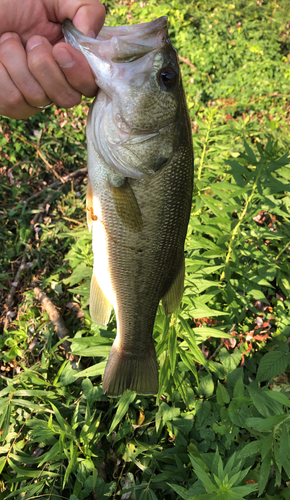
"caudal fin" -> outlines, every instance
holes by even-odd
[[[148,351],[137,355],[126,352],[122,350],[117,346],[113,344],[105,370],[103,381],[103,392],[112,397],[116,397],[121,395],[128,389],[139,394],[158,394],[158,373],[155,349],[153,343],[151,347]]]

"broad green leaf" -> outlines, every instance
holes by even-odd
[[[231,355],[225,348],[222,348],[219,352],[219,357],[221,362],[229,372],[233,370],[239,365],[241,359],[242,353],[238,350],[234,351]]]
[[[243,377],[239,377],[234,387],[233,395],[235,399],[236,398],[243,397],[244,395],[244,388]]]
[[[261,415],[267,417],[271,415],[267,406],[267,400],[264,395],[257,390],[255,390],[250,384],[247,388],[248,391],[252,401],[254,405],[258,411]]]
[[[290,470],[289,449],[289,426],[286,425],[286,423],[283,423],[281,432],[280,443],[280,449],[279,447],[280,455],[280,459],[283,467],[286,472],[287,475],[290,476]]]
[[[224,386],[224,385],[219,382],[218,382],[216,394],[218,404],[222,406],[229,403],[230,401],[230,397],[228,393],[228,392]]]
[[[290,415],[284,414],[282,415],[277,415],[269,417],[265,419],[259,418],[250,418],[246,419],[245,425],[251,427],[255,427],[258,431],[263,432],[268,431],[279,425],[285,421],[289,420],[290,419]]]
[[[261,453],[261,450],[262,444],[261,440],[257,439],[245,445],[243,449],[237,452],[237,458],[239,459],[243,459],[248,457],[255,456]]]
[[[265,354],[262,358],[259,364],[257,375],[257,381],[261,382],[275,377],[285,372],[286,369],[289,362],[289,357],[288,353],[283,352],[279,351],[273,351]]]
[[[98,391],[98,388],[93,386],[93,385],[90,379],[89,378],[85,378],[82,382],[82,386],[81,384],[82,390],[84,395],[88,401],[89,405],[92,407],[96,399]]]
[[[211,374],[207,374],[207,375],[201,378],[200,381],[198,388],[198,390],[197,388],[199,394],[203,394],[206,398],[210,398],[213,394],[214,390],[214,385],[213,381],[212,376]]]
[[[244,498],[244,496],[251,494],[250,493],[258,490],[258,486],[255,482],[255,484],[247,484],[243,486],[240,486],[234,487],[230,490],[234,493],[233,494],[239,495],[235,498],[239,498],[241,500],[245,499]]]
[[[282,404],[282,405],[287,407],[290,408],[290,401],[286,395],[280,392],[276,391],[264,391],[264,394],[271,399],[277,401]]]

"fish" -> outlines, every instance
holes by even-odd
[[[94,261],[90,290],[90,316],[97,325],[108,325],[113,307],[116,317],[117,333],[108,358],[102,384],[104,393],[111,397],[121,396],[127,389],[143,395],[157,394],[159,386],[157,361],[153,335],[154,322],[158,306],[161,300],[166,315],[170,316],[179,306],[183,294],[185,271],[184,244],[191,210],[193,183],[193,152],[191,127],[177,54],[169,39],[167,18],[163,16],[151,22],[128,26],[104,27],[95,39],[84,35],[67,19],[63,25],[65,40],[84,54],[92,70],[99,90],[89,111],[86,130],[88,158],[87,221],[92,234]]]

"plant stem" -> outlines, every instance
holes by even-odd
[[[204,143],[202,154],[199,167],[198,170],[197,179],[200,180],[201,180],[202,167],[204,162],[205,157],[211,128],[214,118],[214,116],[216,112],[216,108],[215,108],[211,110],[209,116],[207,132],[206,137]]]
[[[288,247],[290,247],[290,241],[288,241],[285,246],[281,249],[275,260],[275,262],[279,261],[279,260],[281,256]]]
[[[226,267],[229,262],[233,248],[235,239],[238,233],[240,227],[247,213],[248,208],[255,193],[258,183],[259,178],[262,170],[263,164],[262,164],[258,170],[256,178],[254,182],[252,190],[250,195],[246,201],[245,205],[240,218],[238,222],[233,231],[229,246],[228,251],[225,262],[225,266],[223,267]],[[224,269],[220,277],[220,281],[223,281],[225,277],[225,269]]]

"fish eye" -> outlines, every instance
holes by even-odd
[[[160,72],[159,77],[160,81],[166,88],[170,88],[175,84],[177,77],[176,73],[170,68],[165,68]]]

